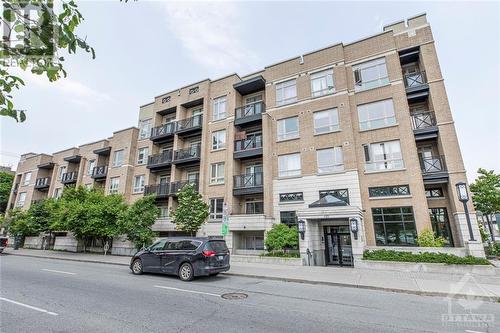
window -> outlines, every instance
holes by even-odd
[[[437,238],[438,237],[443,237],[446,241],[446,246],[453,246],[453,241],[451,232],[446,208],[430,208],[429,210],[430,218],[433,230]]]
[[[28,193],[24,192],[21,192],[23,193],[19,193],[18,201],[17,202],[16,207],[23,207],[25,203],[26,198],[26,194]]]
[[[110,179],[109,191],[109,195],[110,194],[118,193],[119,185],[120,178],[118,177],[114,177]]]
[[[298,138],[299,136],[299,122],[298,117],[289,117],[291,118],[282,119],[277,121],[278,139],[278,141],[291,139]]]
[[[88,162],[87,171],[87,175],[92,175],[94,167],[96,166],[96,160],[89,160]]]
[[[389,83],[386,65],[385,58],[378,59],[354,66],[353,67],[354,78],[355,84],[355,91],[359,91],[364,90],[375,88]]]
[[[393,246],[402,246],[406,245],[411,246],[416,244],[416,230],[414,216],[412,207],[394,207],[390,208],[372,208],[372,213],[374,225],[376,241],[376,245]]]
[[[221,96],[223,97],[216,98],[214,99],[213,104],[213,119],[214,121],[223,119],[227,117],[226,108],[226,96]]]
[[[59,199],[62,195],[62,188],[56,188],[54,192],[53,198],[54,197],[55,199]]]
[[[31,180],[32,174],[32,172],[28,172],[24,174],[24,178],[23,183],[24,186],[29,185]]]
[[[124,151],[122,148],[121,150],[117,150],[114,152],[113,161],[113,167],[118,167],[122,166],[124,158]]]
[[[410,195],[410,192],[409,185],[393,185],[395,186],[391,186],[371,187],[369,189],[369,197],[380,197],[399,196],[403,196]]]
[[[162,239],[150,246],[149,250],[152,251],[159,251],[163,250],[167,241],[166,239]]]
[[[264,250],[264,236],[250,235],[243,238],[244,244],[243,248],[246,250]]]
[[[62,178],[62,176],[65,172],[66,174],[66,171],[67,167],[65,166],[61,166],[59,167],[58,176],[58,180],[61,180]]]
[[[311,77],[311,86],[312,96],[315,97],[324,95],[332,93],[335,91],[333,79],[333,69],[327,70],[311,74],[310,79]]]
[[[288,104],[293,103],[297,101],[296,83],[296,79],[292,79],[285,82],[283,82],[276,84],[276,105],[279,106]]]
[[[296,226],[297,224],[297,219],[296,212],[294,211],[281,211],[280,214],[280,222],[289,226]]]
[[[209,218],[212,220],[218,220],[222,219],[223,215],[223,198],[213,198],[215,199],[210,199],[210,213]]]
[[[303,196],[303,192],[293,192],[289,193],[280,193],[279,196],[279,201],[282,202],[289,202],[302,201],[304,200]]]
[[[392,169],[402,169],[404,166],[399,139],[394,141],[391,141],[366,145],[364,145],[365,163],[365,170],[368,171],[389,170]]]
[[[226,146],[226,130],[220,130],[212,133],[212,150],[216,150],[225,148]]]
[[[146,120],[141,120],[139,123],[139,139],[143,139],[148,137],[150,136],[151,128],[151,123],[152,119],[144,119]]]
[[[440,198],[444,197],[444,196],[442,188],[434,188],[430,189],[426,189],[425,192],[427,198]]]
[[[279,177],[297,176],[301,176],[301,162],[300,153],[294,153],[296,154],[282,155],[278,157]]]
[[[149,152],[149,148],[147,147],[142,147],[144,148],[139,148],[138,151],[137,165],[143,165],[147,163]]]
[[[333,148],[317,150],[317,167],[318,173],[329,173],[344,170],[342,147],[335,147]]]
[[[210,184],[223,184],[224,182],[224,162],[221,162],[217,163],[211,164],[211,171]]]
[[[139,175],[134,177],[133,189],[133,193],[140,193],[144,191],[144,187],[145,177],[144,175]]]
[[[85,188],[88,189],[92,189],[93,185],[92,183],[87,183],[86,185],[85,183]]]
[[[245,200],[245,214],[263,214],[264,212],[264,204],[262,198],[254,198],[250,199]]]
[[[360,130],[366,130],[384,127],[389,126],[396,124],[396,121],[392,99],[385,100],[361,105],[357,107],[359,119]]]
[[[339,129],[339,120],[337,107],[332,109],[316,112],[313,113],[314,125],[314,134],[321,134],[340,130]]]
[[[169,211],[167,206],[163,206],[159,207],[160,211],[159,218],[163,218],[162,219],[168,218],[169,214]]]
[[[327,195],[330,195],[349,204],[349,194],[348,189],[340,189],[336,190],[323,190],[319,191],[319,197],[320,199]]]

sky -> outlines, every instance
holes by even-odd
[[[139,106],[153,101],[154,97],[182,86],[208,78],[214,79],[235,72],[242,76],[261,69],[268,65],[339,42],[347,43],[381,32],[384,25],[425,12],[433,30],[437,50],[469,180],[474,181],[478,167],[500,170],[500,2],[340,2],[328,1],[316,2],[286,1],[266,2],[206,2],[128,1],[77,1],[85,20],[77,30],[96,49],[96,59],[83,52],[66,57],[65,66],[69,77],[50,84],[46,78],[20,72],[28,85],[15,95],[15,107],[28,110],[27,121],[21,124],[0,116],[0,165],[10,165],[15,169],[20,155],[27,152],[50,153],[111,136],[113,131],[137,125]]]

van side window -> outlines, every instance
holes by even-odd
[[[151,246],[150,249],[152,251],[158,251],[163,250],[163,249],[165,246],[166,240],[161,240]]]

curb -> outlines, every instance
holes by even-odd
[[[456,294],[450,295],[447,293],[411,290],[373,286],[342,283],[338,282],[316,281],[294,278],[278,277],[267,276],[254,274],[248,274],[228,272],[223,272],[224,275],[234,276],[258,279],[287,282],[300,283],[314,285],[322,285],[353,288],[399,293],[409,294],[421,296],[426,296],[441,297],[457,299],[478,300],[491,302],[495,303],[500,301],[500,298],[493,296],[484,296],[461,294]],[[108,262],[86,259],[78,259],[59,257],[51,257],[28,254],[8,253],[2,253],[5,255],[9,255],[58,260],[78,262],[82,262],[100,264],[104,264],[129,267],[129,264],[112,262]]]

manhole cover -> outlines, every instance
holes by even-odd
[[[222,298],[230,300],[244,299],[248,297],[248,295],[243,293],[228,293],[221,295]]]

